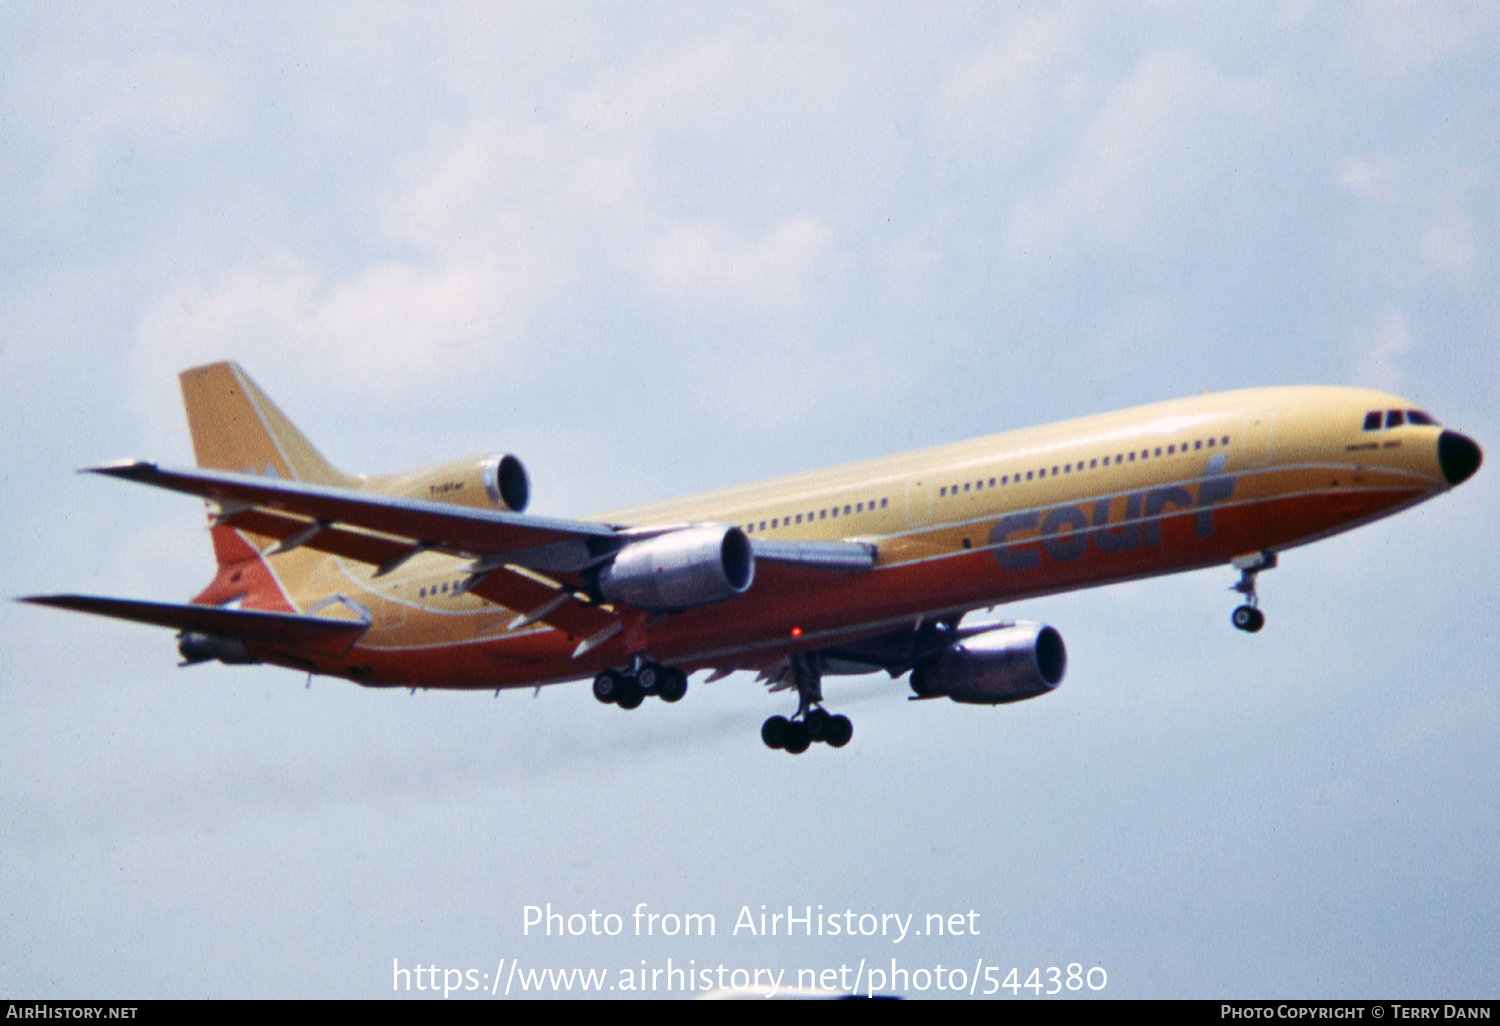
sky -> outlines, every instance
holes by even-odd
[[[535,513],[573,516],[1198,392],[1300,382],[1393,389],[1493,452],[1499,443],[1500,8],[1460,2],[1045,4],[490,4],[6,5],[0,9],[0,572],[8,595],[72,591],[183,602],[213,574],[199,502],[74,471],[121,456],[191,463],[175,374],[194,363],[234,358],[341,469],[376,474],[489,451],[517,453],[529,468]],[[630,712],[597,704],[584,683],[500,694],[378,691],[268,667],[178,666],[168,631],[0,603],[0,993],[29,997],[386,997],[420,964],[458,991],[395,990],[401,999],[487,998],[497,975],[520,997],[528,972],[598,970],[613,997],[706,980],[654,971],[709,968],[714,985],[796,980],[799,970],[904,970],[909,997],[957,997],[955,966],[976,994],[1031,1001],[999,983],[1056,967],[1064,997],[1494,997],[1500,989],[1500,715],[1495,472],[1487,467],[1462,487],[1392,519],[1286,554],[1260,581],[1265,631],[1234,632],[1229,567],[1029,601],[994,614],[1050,622],[1068,642],[1069,676],[1055,693],[1004,708],[907,701],[904,680],[830,678],[828,704],[855,721],[852,744],[791,757],[762,747],[759,723],[793,704],[740,674]],[[886,927],[870,936],[759,935],[761,908]],[[618,914],[616,935],[548,936],[526,916]],[[636,912],[714,915],[715,936],[664,936]]]

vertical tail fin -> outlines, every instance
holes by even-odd
[[[352,487],[358,481],[331,466],[236,363],[222,362],[183,370],[179,378],[197,465],[205,468],[279,477],[284,479]],[[258,553],[271,539],[247,538],[231,527],[219,526],[210,529],[220,576],[194,601],[215,604],[243,595],[248,608],[281,608],[287,604],[275,598],[279,593]]]
[[[276,476],[286,479],[350,487],[357,481],[330,465],[237,364],[222,362],[188,369],[179,376],[196,461],[199,467],[244,473]]]

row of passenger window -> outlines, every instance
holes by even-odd
[[[871,500],[867,502],[860,502],[800,513],[745,524],[746,533],[761,532],[802,523],[835,518],[869,512],[874,512],[877,508],[877,500]],[[878,509],[888,509],[888,497],[878,499]]]
[[[1182,454],[1206,448],[1227,447],[1230,443],[1229,435],[1217,438],[1199,439],[1191,443],[1169,444],[1164,448],[1160,446],[1116,454],[1113,458],[1113,465]],[[1111,456],[1104,456],[1074,463],[1050,466],[1050,477],[1112,466]],[[983,490],[986,486],[985,478],[969,482],[940,487],[939,497],[949,497],[968,492]],[[987,478],[987,487],[992,489],[1014,483],[1020,483],[1023,479],[1021,472],[1011,475]],[[1049,468],[1044,467],[1025,471],[1024,481],[1049,477]]]
[[[1367,412],[1363,426],[1363,431],[1373,431],[1401,426],[1406,423],[1423,426],[1437,426],[1436,420],[1423,411],[1417,410],[1375,410]]]

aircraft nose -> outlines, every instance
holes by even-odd
[[[1455,486],[1468,479],[1479,467],[1482,461],[1482,453],[1479,446],[1469,438],[1457,432],[1445,429],[1438,439],[1438,457],[1441,469],[1449,484]]]

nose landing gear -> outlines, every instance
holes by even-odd
[[[1241,571],[1241,579],[1230,589],[1241,593],[1247,600],[1233,611],[1231,619],[1233,626],[1248,633],[1258,632],[1264,626],[1265,616],[1258,608],[1258,598],[1256,590],[1256,577],[1261,571],[1273,568],[1278,564],[1275,552],[1263,551],[1233,559],[1231,566]]]

